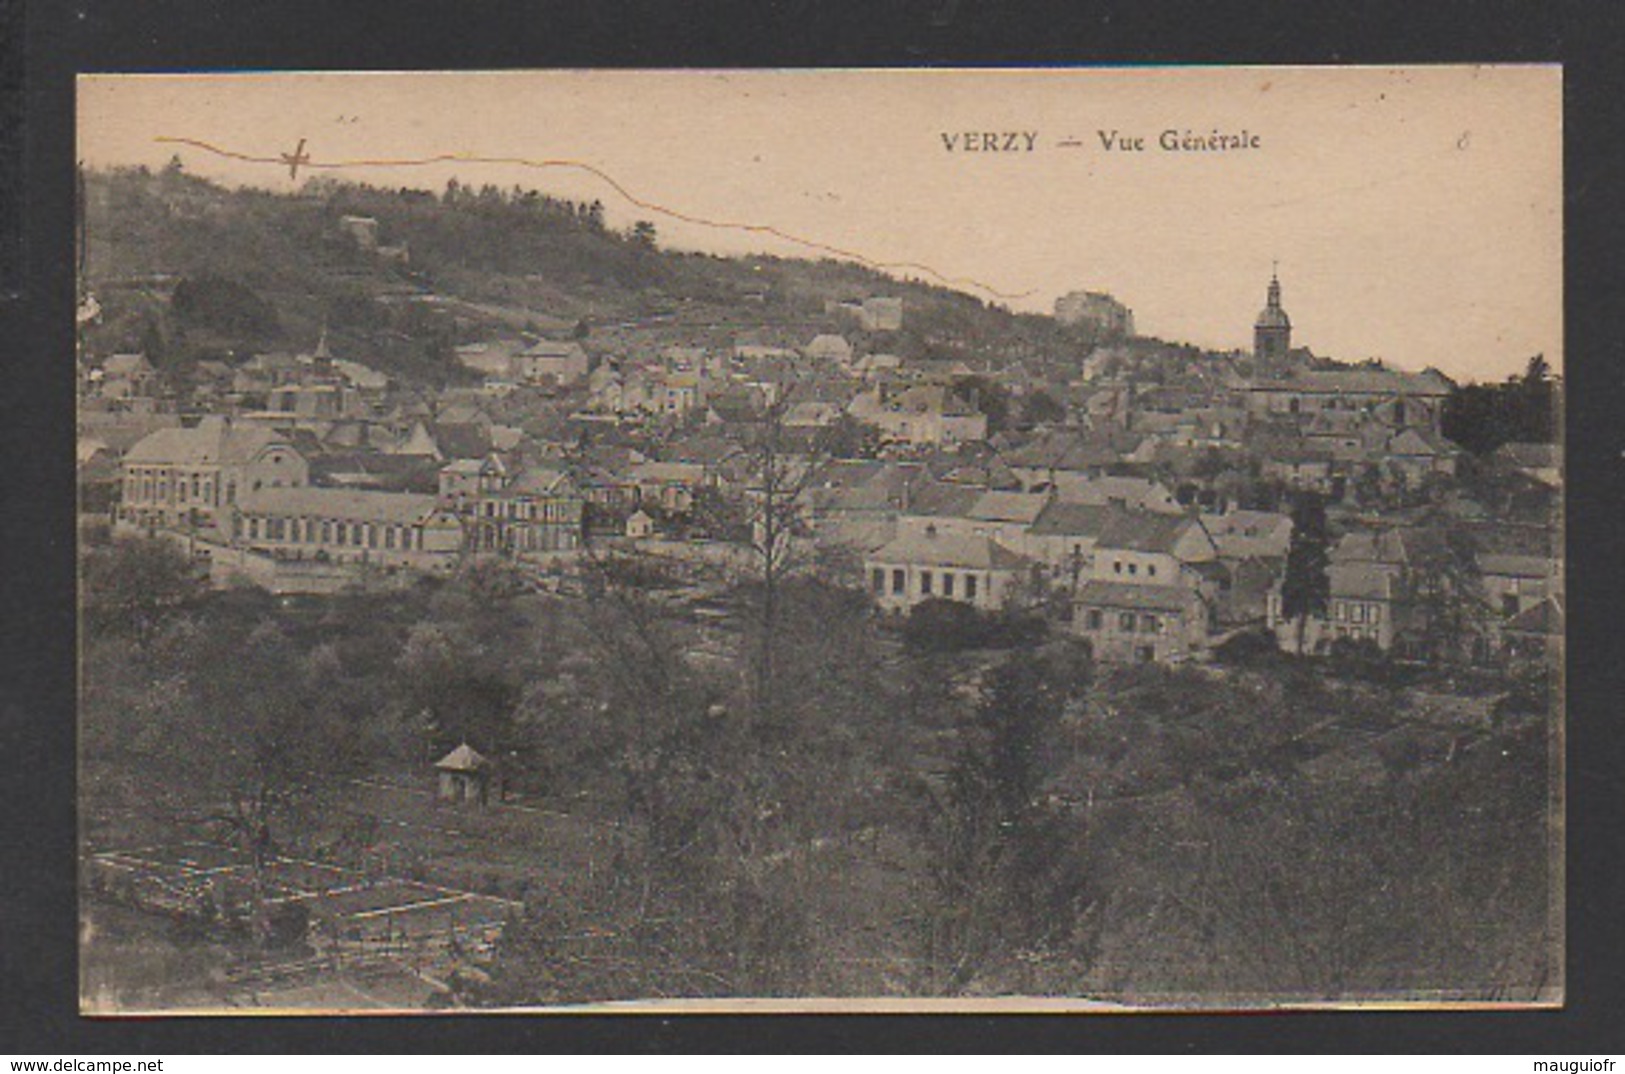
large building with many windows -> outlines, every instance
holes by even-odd
[[[231,534],[236,547],[278,558],[333,563],[448,570],[458,561],[465,547],[464,527],[456,514],[442,505],[434,495],[334,488],[261,488],[238,497]]]
[[[272,429],[256,424],[234,424],[222,417],[209,416],[195,426],[159,429],[134,444],[122,460],[122,484],[115,522],[124,531],[171,530],[228,537],[233,508],[242,496],[265,489],[300,488],[309,485],[309,465],[287,437]]]

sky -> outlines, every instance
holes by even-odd
[[[1057,296],[1076,289],[1106,290],[1133,308],[1140,333],[1215,348],[1245,348],[1276,263],[1296,344],[1344,361],[1376,357],[1405,368],[1436,367],[1459,379],[1501,380],[1538,352],[1562,369],[1561,69],[1553,65],[1407,68],[1164,68],[858,71],[606,71],[86,75],[79,83],[79,156],[89,167],[164,163],[177,154],[189,172],[227,183],[293,191],[311,174],[440,190],[449,178],[604,202],[611,226],[653,219],[666,247],[824,257],[832,249],[963,289],[1023,311],[1048,312]],[[1162,131],[1256,139],[1255,148],[1223,151],[1164,151],[1157,146]],[[273,162],[303,141],[313,166],[291,179],[285,165],[240,160],[161,138],[181,138]],[[1145,139],[1143,151],[1106,150],[1101,133]],[[505,159],[404,164],[439,155]]]

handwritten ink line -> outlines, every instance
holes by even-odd
[[[773,225],[706,217],[674,209],[636,196],[612,176],[591,164],[571,159],[545,159],[453,153],[416,158],[367,158],[330,161],[315,160],[303,152],[304,141],[290,160],[289,155],[261,156],[230,150],[202,140],[172,136],[158,136],[157,143],[187,146],[221,157],[246,163],[293,167],[295,158],[300,169],[323,170],[393,167],[418,167],[449,163],[483,164],[517,166],[538,170],[557,169],[576,170],[595,177],[632,206],[691,225],[768,236],[807,249],[854,262],[879,271],[908,272],[926,276],[946,286],[971,288],[1003,300],[1020,300],[1036,292],[1006,292],[971,277],[952,277],[918,261],[882,261],[852,250],[787,232]]]

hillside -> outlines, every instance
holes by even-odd
[[[308,349],[325,325],[334,352],[360,358],[410,382],[443,383],[459,376],[449,352],[453,344],[521,333],[552,335],[633,326],[652,347],[671,342],[724,344],[743,336],[772,346],[804,342],[816,331],[841,329],[863,349],[892,351],[910,357],[976,360],[1026,358],[1077,363],[1095,344],[1085,331],[1063,328],[1048,317],[1023,315],[946,288],[899,280],[851,263],[761,256],[730,258],[661,249],[654,226],[618,233],[603,226],[601,207],[559,200],[532,190],[449,186],[442,194],[314,180],[293,195],[220,187],[173,167],[158,173],[130,168],[86,175],[85,283],[105,312],[85,333],[88,353],[143,349],[163,368],[181,371],[198,359],[269,349]],[[907,310],[904,330],[865,340],[850,319],[826,313],[826,303],[872,295],[901,295]],[[376,220],[376,227],[344,223],[346,216]]]

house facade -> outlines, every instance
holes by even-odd
[[[1095,543],[1087,579],[1073,593],[1072,630],[1089,641],[1095,658],[1106,661],[1178,663],[1205,655],[1216,612],[1217,577],[1222,573],[1216,544],[1198,516],[1114,510],[1105,518]]]
[[[587,376],[590,362],[587,354],[580,344],[573,341],[540,341],[514,354],[511,359],[510,374],[513,379],[522,383],[567,386],[578,382]]]
[[[466,530],[468,551],[478,554],[498,554],[512,557],[578,551],[584,544],[584,516],[586,500],[572,478],[562,470],[543,467],[511,468],[495,455],[474,467],[455,463],[441,470],[441,504],[461,519]]]
[[[1209,628],[1209,608],[1198,590],[1185,586],[1126,583],[1089,579],[1073,597],[1073,631],[1089,641],[1094,658],[1101,661],[1179,663],[1201,656],[1206,651]]]
[[[938,533],[934,527],[927,527],[922,533],[900,536],[866,556],[864,566],[871,596],[879,607],[888,612],[905,612],[924,601],[934,599],[956,600],[987,611],[1004,607],[1014,589],[1030,572],[1032,561],[989,538]]]
[[[1329,593],[1325,614],[1307,616],[1302,623],[1302,646],[1305,653],[1322,653],[1336,640],[1369,641],[1385,652],[1391,650],[1407,624],[1409,555],[1404,536],[1396,530],[1350,532],[1330,550],[1327,571]],[[1299,621],[1284,616],[1279,582],[1268,596],[1265,622],[1285,651],[1298,651]]]

